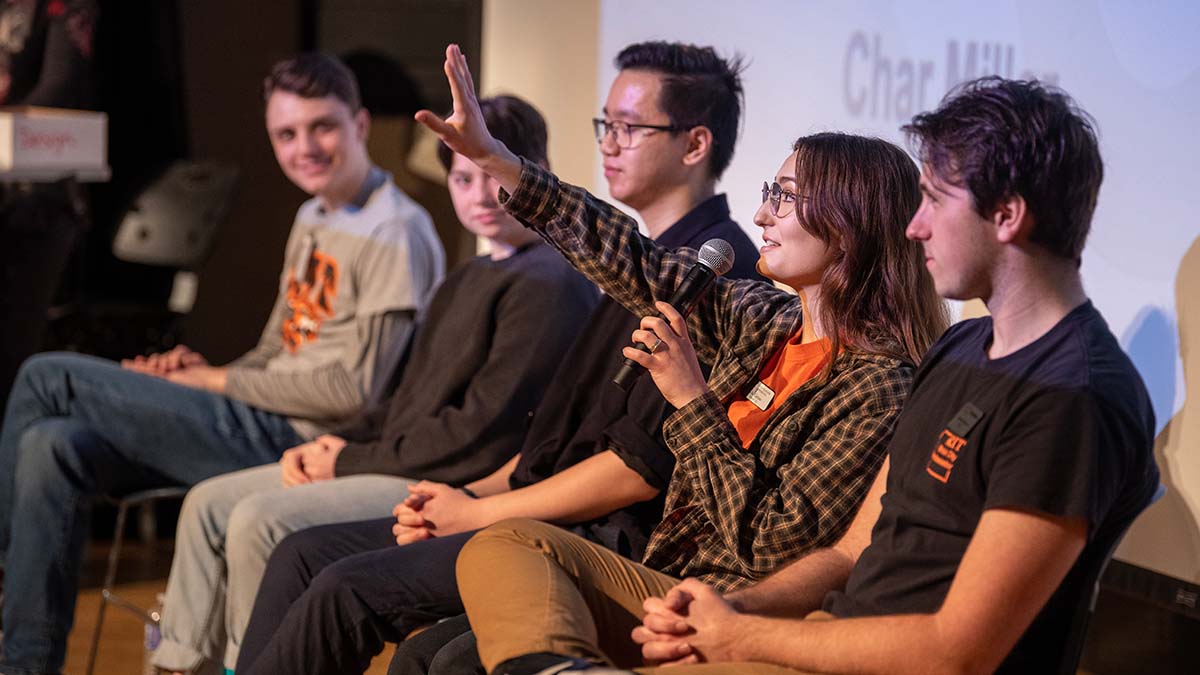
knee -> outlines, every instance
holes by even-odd
[[[319,565],[310,564],[309,552],[317,548],[322,540],[313,533],[318,531],[310,530],[298,531],[283,538],[270,552],[265,573],[263,577],[263,585],[269,585],[274,580],[295,580],[306,587],[312,578],[313,570],[319,569]]]
[[[83,465],[78,449],[85,441],[81,436],[86,432],[73,420],[62,418],[51,418],[38,421],[28,427],[21,433],[18,443],[15,479],[16,489],[33,488],[42,485],[48,480],[69,476],[81,476]]]
[[[254,495],[243,496],[230,511],[226,540],[227,555],[232,565],[235,558],[250,556],[265,562],[280,539],[285,536],[287,532],[281,532],[277,511],[271,508],[271,500],[264,495]]]
[[[545,551],[547,537],[557,532],[562,532],[561,528],[534,520],[521,518],[514,518],[500,521],[475,534],[464,546],[457,559],[457,568],[460,578],[464,570],[489,570],[495,557],[500,551],[511,551],[515,549],[529,549]]]
[[[528,543],[540,546],[540,542],[552,537],[556,534],[564,531],[559,527],[539,521],[525,518],[512,518],[497,522],[481,531],[471,538],[467,545],[468,547],[477,542],[498,541],[521,543]]]
[[[181,506],[177,529],[181,536],[206,535],[212,545],[223,546],[221,532],[227,528],[221,526],[221,512],[225,510],[221,507],[223,491],[217,477],[205,480],[192,487],[187,493]]]
[[[44,375],[48,373],[60,372],[66,368],[70,361],[69,354],[61,352],[46,352],[33,355],[26,359],[19,368],[16,382],[26,382],[38,380]]]
[[[75,363],[84,361],[86,357],[66,352],[46,352],[33,355],[25,360],[20,367],[14,382],[13,392],[20,390],[42,391],[48,384],[58,381],[66,381],[60,376],[71,370]]]
[[[345,597],[351,597],[355,595],[354,589],[355,577],[343,560],[327,566],[319,572],[309,585],[306,594],[309,598],[309,603],[324,604],[332,603],[343,604],[339,599]]]
[[[469,631],[452,640],[436,653],[431,662],[428,669],[428,675],[486,675],[480,659],[475,633]]]

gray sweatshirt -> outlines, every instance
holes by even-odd
[[[381,399],[389,374],[394,370],[411,335],[414,315],[421,309],[444,274],[444,254],[427,212],[399,189],[388,174],[374,167],[355,201],[330,211],[314,197],[299,208],[285,251],[279,294],[257,346],[229,365],[226,396],[287,416],[300,435],[310,439]]]

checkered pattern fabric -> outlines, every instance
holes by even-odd
[[[795,295],[761,282],[720,279],[688,318],[689,334],[701,359],[713,364],[708,393],[675,412],[664,425],[664,437],[678,461],[667,493],[665,516],[651,537],[644,560],[648,566],[679,577],[695,576],[725,591],[758,580],[811,549],[833,544],[849,525],[880,466],[914,373],[912,366],[892,358],[846,351],[837,360],[828,381],[812,380],[793,393],[767,421],[747,450],[743,447],[724,406],[753,386],[767,359],[803,325],[801,303]],[[512,194],[500,194],[506,209],[538,232],[578,269],[637,316],[655,314],[654,299],[666,299],[697,259],[692,249],[665,250],[639,234],[634,220],[614,207],[529,162],[524,162],[519,185]]]

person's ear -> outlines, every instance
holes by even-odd
[[[1023,196],[1015,194],[1000,199],[993,210],[991,220],[996,229],[996,239],[1001,243],[1016,243],[1028,240],[1034,225],[1032,215]]]
[[[370,126],[370,115],[366,108],[360,108],[354,116],[354,122],[357,136],[359,140],[365,142],[368,138]]]
[[[687,148],[682,160],[685,165],[690,166],[701,164],[707,161],[712,151],[714,139],[711,130],[705,126],[696,126],[684,132],[687,138]]]

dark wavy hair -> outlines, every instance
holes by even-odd
[[[1093,119],[1060,89],[1037,81],[1016,81],[993,76],[966,82],[948,93],[936,110],[917,115],[904,127],[922,162],[942,181],[968,190],[978,213],[986,218],[1000,200],[1016,195],[1023,197],[1035,222],[1029,239],[1058,256],[1079,261],[1087,237],[1104,173]]]
[[[617,56],[613,62],[619,70],[637,69],[651,71],[661,75],[663,79],[659,105],[674,126],[688,128],[703,126],[711,131],[713,139],[709,168],[713,178],[719,179],[732,159],[736,143],[744,97],[741,73],[744,69],[743,59],[737,55],[729,59],[719,56],[712,47],[701,47],[690,44],[652,41],[628,45]]]
[[[337,57],[317,52],[306,52],[276,63],[263,81],[263,99],[265,104],[275,91],[283,91],[305,98],[322,98],[332,96],[347,105],[352,112],[357,112],[361,107],[361,99],[357,83],[352,72]]]
[[[521,98],[509,94],[480,99],[479,103],[488,131],[514,153],[544,167],[549,168],[548,151],[548,132],[545,119],[536,108]],[[437,147],[437,157],[446,170],[450,170],[454,152],[440,140]]]
[[[949,324],[947,310],[925,269],[921,245],[906,238],[905,229],[920,205],[919,172],[911,158],[899,147],[880,139],[837,133],[822,133],[799,138],[794,144],[797,193],[808,199],[795,213],[805,230],[835,250],[835,258],[822,274],[818,320],[831,341],[834,355],[843,349],[887,355],[915,364]]]

